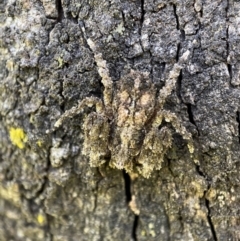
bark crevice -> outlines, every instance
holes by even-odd
[[[62,20],[63,18],[64,20],[64,13],[61,0],[56,0],[56,6],[58,14],[57,22],[61,22]]]
[[[139,216],[137,215],[135,215],[133,226],[132,236],[133,240],[133,241],[137,241],[138,240],[137,237],[137,232],[138,224]]]
[[[208,183],[207,190],[205,190],[203,198],[204,198],[204,204],[207,210],[207,219],[211,232],[213,241],[218,241],[215,228],[211,217],[211,212],[210,203],[208,199],[206,198],[206,194],[207,194],[211,187],[211,184],[209,183],[209,179],[206,174],[202,171],[200,165],[196,165],[196,170],[198,174],[204,178],[207,182]]]
[[[232,66],[229,62],[228,64],[228,59],[230,51],[229,40],[229,18],[228,14],[229,10],[229,0],[227,0],[226,7],[225,11],[226,9],[226,44],[227,58],[226,62],[227,60],[227,66],[229,74],[230,80],[230,84],[232,80]]]
[[[189,103],[187,104],[185,105],[187,105],[187,109],[189,120],[196,128],[198,135],[199,136],[200,135],[198,127],[194,119],[194,117],[192,109],[192,105]]]
[[[240,112],[238,111],[237,110],[236,116],[236,120],[238,124],[238,132],[239,144],[240,142]]]
[[[144,20],[145,12],[144,5],[144,1],[146,0],[141,0],[141,20],[140,21],[141,25],[141,29],[142,27]]]
[[[132,198],[131,197],[131,179],[128,173],[127,174],[125,170],[123,170],[123,175],[125,186],[125,192],[126,202],[128,203],[130,202]]]
[[[125,185],[125,191],[126,201],[128,205],[130,203],[132,199],[131,187],[132,183],[131,185],[131,179],[128,173],[127,174],[125,170],[123,170],[123,177]],[[139,215],[136,215],[135,213],[132,229],[132,237],[133,241],[137,241],[137,233],[138,223]]]
[[[179,18],[177,14],[177,8],[175,4],[173,4],[174,15],[176,19],[176,27],[178,31],[179,29]]]
[[[63,94],[64,89],[63,84],[63,80],[61,80],[60,82],[59,80],[60,85],[59,90],[59,94],[61,97],[63,101],[62,102],[60,106],[60,108],[64,113],[65,109],[65,100],[64,102],[65,98]]]
[[[192,123],[196,128],[198,136],[200,135],[199,132],[198,126],[197,125],[194,119],[194,117],[192,109],[192,105],[189,103],[184,103],[186,105],[187,109],[188,116],[190,123]],[[182,99],[181,93],[182,81],[183,76],[182,75],[182,71],[181,69],[179,76],[177,80],[177,94],[179,98],[182,102],[185,102]],[[178,59],[178,54],[177,57]]]
[[[210,207],[209,200],[208,201],[205,197],[205,205],[207,209],[208,212],[207,217],[210,228],[211,229],[212,237],[214,241],[218,241],[214,225],[212,221],[211,215],[211,211]],[[208,188],[209,191],[210,187],[210,185]]]
[[[178,63],[180,54],[181,47],[181,43],[178,43],[177,45],[177,49],[176,60]],[[182,74],[182,69],[181,72]]]

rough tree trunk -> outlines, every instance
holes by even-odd
[[[202,240],[240,240],[239,201],[240,197],[239,176],[240,139],[239,108],[240,35],[239,30],[240,2],[231,0],[115,0],[109,1],[85,0],[0,0],[0,188],[0,240],[35,240],[67,240],[139,240]]]

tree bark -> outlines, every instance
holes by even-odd
[[[47,240],[51,241],[88,240],[158,240],[196,240],[233,241],[240,240],[239,213],[240,189],[239,185],[240,129],[239,99],[240,71],[240,35],[238,29],[240,9],[240,2],[232,0],[175,0],[171,1],[157,0],[119,0],[106,1],[86,0],[82,1],[72,0],[0,0],[0,188],[0,240]]]

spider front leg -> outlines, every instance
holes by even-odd
[[[158,109],[162,109],[166,101],[166,98],[170,95],[172,91],[175,87],[176,83],[181,71],[185,66],[190,56],[190,52],[191,53],[188,49],[180,58],[178,62],[174,64],[173,68],[172,69],[169,74],[168,78],[165,82],[165,86],[160,90],[158,100]]]
[[[101,54],[98,50],[98,48],[92,39],[88,38],[86,32],[86,30],[83,23],[80,23],[83,34],[89,47],[92,51],[94,56],[94,59],[96,63],[98,72],[101,78],[101,81],[104,87],[103,98],[104,103],[106,112],[109,116],[112,114],[112,107],[113,89],[113,82],[110,76],[109,70],[106,60],[103,59],[102,52]]]
[[[90,166],[95,167],[99,166],[105,162],[106,158],[109,154],[108,145],[108,141],[110,129],[110,126],[108,122],[108,119],[105,114],[105,110],[103,104],[101,100],[95,97],[87,97],[79,103],[77,107],[74,107],[64,113],[57,121],[54,126],[56,128],[60,127],[66,119],[71,118],[78,114],[82,112],[86,106],[89,107],[96,106],[96,111],[92,112],[85,118],[83,126],[84,134],[84,139],[82,151],[82,154],[88,157],[90,162]]]
[[[86,98],[80,102],[79,102],[78,106],[74,107],[73,107],[65,112],[55,123],[54,126],[55,128],[59,128],[63,123],[66,119],[71,118],[72,118],[76,115],[82,112],[83,111],[85,106],[90,107],[96,105],[96,111],[98,112],[102,112],[104,108],[103,105],[102,101],[98,98],[94,97],[88,97]]]

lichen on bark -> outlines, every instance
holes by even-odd
[[[239,44],[238,19],[240,2],[227,0],[202,1],[198,0],[175,1],[156,0],[132,1],[60,0],[54,1],[40,0],[6,0],[0,2],[0,207],[0,232],[1,240],[186,240],[239,240],[239,234],[239,128]],[[144,121],[153,105],[141,112],[142,125],[137,129],[147,133],[149,142],[169,139],[172,132],[172,146],[165,149],[164,156],[159,155],[159,147],[154,153],[162,157],[160,170],[153,169],[148,180],[135,172],[127,172],[109,167],[110,157],[119,154],[116,143],[106,143],[107,133],[113,133],[116,125],[121,131],[115,141],[122,141],[121,136],[130,131],[121,123],[129,117],[123,113],[132,106],[121,104],[127,93],[134,91],[138,79],[142,80],[137,91],[145,83],[147,91],[138,97],[143,106],[166,87],[169,74],[184,53],[190,48],[192,52],[187,65],[179,71],[173,88],[164,98],[164,113],[174,113],[180,125],[186,129],[186,135],[165,118],[159,128],[154,129],[148,128],[152,120]],[[74,118],[65,119],[64,124],[54,131],[54,125],[61,116],[80,102],[91,97],[112,104],[113,110],[107,110],[102,118],[96,113],[93,105],[80,111]],[[90,168],[87,148],[83,151],[93,140],[85,137],[92,130],[100,132],[102,125],[105,134],[100,143],[106,144],[100,148],[107,161],[99,166]],[[99,71],[99,55],[108,68],[107,79]],[[191,133],[194,144],[194,154],[190,154],[187,147],[187,133]],[[138,143],[128,156],[137,156]],[[89,39],[96,45],[96,50],[89,45]],[[111,89],[111,100],[106,92]],[[93,149],[98,149],[99,138]],[[87,30],[84,34],[82,22]],[[115,111],[110,116],[108,111]],[[137,140],[141,139],[138,131]],[[146,164],[145,157],[141,163]]]

